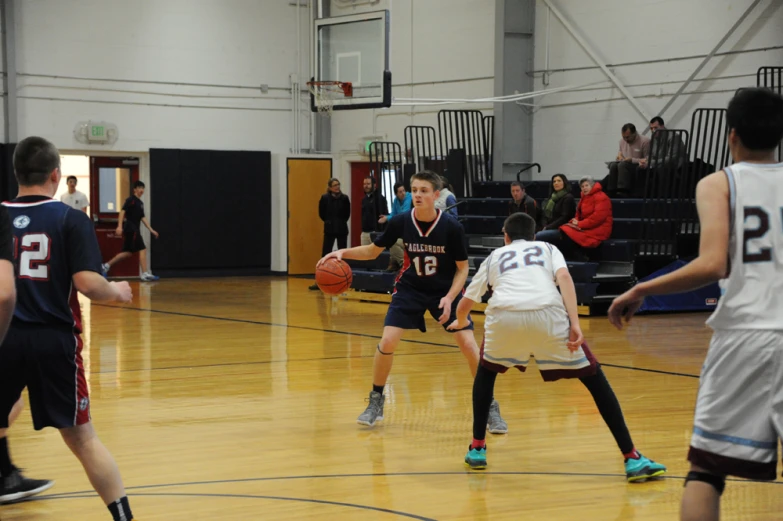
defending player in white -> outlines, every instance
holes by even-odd
[[[496,376],[514,366],[524,372],[528,364],[533,354],[544,381],[553,381],[565,378],[578,378],[591,393],[602,416],[613,435],[624,457],[627,480],[631,482],[643,481],[665,474],[666,467],[645,457],[635,449],[618,401],[599,364],[584,341],[579,322],[575,287],[562,253],[549,243],[535,241],[535,220],[526,214],[518,213],[506,219],[503,230],[505,246],[496,250],[482,263],[457,308],[457,318],[448,328],[460,330],[468,323],[468,313],[487,291],[492,291],[485,313],[485,339],[473,389],[473,439],[464,462],[473,469],[486,469],[486,427]]]
[[[618,329],[638,310],[646,296],[686,292],[719,281],[724,293],[717,308],[707,323],[714,332],[702,370],[688,459],[691,463],[681,507],[681,520],[713,521],[719,519],[720,496],[724,488],[726,475],[762,480],[775,480],[778,438],[783,434],[783,164],[776,162],[776,149],[783,138],[783,97],[765,89],[752,88],[739,91],[729,104],[726,117],[730,152],[736,163],[701,180],[696,187],[696,201],[701,227],[699,256],[681,269],[638,285],[614,300],[608,318]]]

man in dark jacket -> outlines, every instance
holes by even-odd
[[[525,188],[523,184],[517,181],[515,181],[510,184],[511,190],[512,200],[509,204],[508,216],[517,213],[525,213],[537,220],[537,207],[535,199],[526,194]]]
[[[324,234],[322,252],[323,257],[331,252],[336,239],[338,249],[343,249],[347,247],[348,225],[348,221],[350,218],[350,202],[348,196],[342,193],[340,187],[340,180],[333,178],[328,181],[328,192],[322,196],[319,202],[319,217],[324,223]],[[315,290],[319,289],[317,284],[312,284],[309,289]]]
[[[380,217],[388,213],[388,206],[387,201],[383,195],[376,188],[376,180],[372,177],[368,177],[363,180],[363,189],[366,196],[362,199],[361,214],[361,245],[367,245],[372,243],[371,233],[377,230],[378,222]]]

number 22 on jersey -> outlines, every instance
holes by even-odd
[[[18,277],[35,280],[49,280],[49,268],[48,263],[50,256],[50,240],[49,236],[43,233],[30,233],[22,236],[20,240],[14,237],[13,242],[13,248],[14,256],[18,261]]]
[[[539,259],[543,254],[542,249],[538,246],[527,248],[521,252],[523,255],[523,262],[525,266],[544,266],[544,261]],[[515,269],[519,267],[519,263],[515,260],[517,253],[515,250],[506,250],[501,256],[499,260],[499,270],[501,274],[511,269]]]

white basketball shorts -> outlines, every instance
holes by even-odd
[[[761,330],[715,330],[702,370],[694,421],[694,426],[688,458],[692,463],[710,472],[760,480],[775,480],[778,438],[783,434],[783,331]]]
[[[566,344],[569,337],[570,322],[566,313],[562,308],[552,306],[537,310],[523,311],[492,310],[486,314],[484,340],[481,352],[481,362],[484,367],[502,373],[514,366],[523,372],[527,367],[532,354],[545,381],[553,381],[563,378],[578,378],[596,374],[597,362],[586,343],[574,352],[570,351]]]

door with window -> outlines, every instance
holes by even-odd
[[[123,241],[122,234],[116,234],[118,223],[119,213],[125,201],[132,193],[132,184],[139,179],[139,158],[105,157],[90,157],[90,192],[91,209],[103,261],[106,262],[122,251]],[[130,257],[114,265],[109,273],[109,277],[139,277],[138,252]]]

